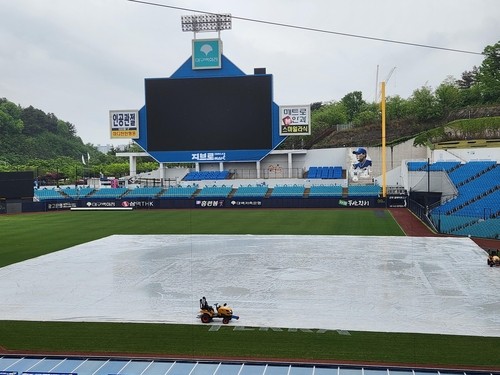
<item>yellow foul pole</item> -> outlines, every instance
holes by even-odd
[[[386,99],[385,94],[386,82],[382,80],[381,85],[381,109],[382,131],[382,151],[381,149],[382,155],[382,194],[385,199],[387,194],[386,183]]]

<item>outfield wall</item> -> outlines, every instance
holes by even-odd
[[[407,207],[407,197],[402,195],[391,195],[386,198],[369,196],[365,197],[360,196],[354,197],[329,198],[325,197],[304,198],[300,197],[294,198],[211,198],[163,199],[109,199],[49,200],[41,202],[22,202],[22,212],[41,212],[65,210],[70,210],[76,208],[90,208],[101,209],[105,208],[164,209],[196,209],[217,208],[222,209],[297,208],[368,208]]]

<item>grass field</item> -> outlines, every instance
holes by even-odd
[[[187,356],[240,357],[320,360],[398,363],[409,365],[430,364],[442,366],[485,366],[491,368],[500,368],[500,347],[500,338],[438,335],[358,332],[343,335],[333,332],[320,335],[301,331],[295,332],[268,330],[235,330],[230,326],[224,326],[214,335],[207,326],[195,325],[37,322],[0,321],[0,347],[13,352],[90,353],[112,353]],[[371,235],[400,236],[404,234],[387,210],[205,210],[147,210],[95,212],[62,212],[38,214],[0,215],[0,267],[113,234],[240,234]]]

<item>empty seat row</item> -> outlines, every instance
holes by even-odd
[[[159,187],[139,187],[141,188],[137,188],[129,190],[127,194],[125,196],[126,198],[130,197],[139,198],[143,197],[146,198],[152,198],[156,197],[162,192],[163,188]]]
[[[271,196],[274,197],[303,197],[305,190],[305,189],[304,185],[276,185],[272,191]]]
[[[381,187],[377,185],[352,185],[348,187],[348,196],[379,196],[381,192]]]
[[[206,187],[202,188],[198,195],[198,197],[202,197],[221,198],[226,198],[230,193],[232,189],[232,187],[228,186],[214,186],[210,187]]]
[[[309,196],[312,197],[341,197],[343,193],[343,187],[338,185],[313,185],[310,187]]]
[[[236,191],[234,195],[234,197],[254,197],[256,198],[263,197],[267,194],[268,188],[269,187],[265,186],[259,185],[261,186],[240,186]]]

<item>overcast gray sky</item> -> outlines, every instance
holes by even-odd
[[[265,67],[274,77],[274,101],[279,105],[307,104],[320,101],[337,101],[349,92],[362,91],[364,100],[375,101],[377,70],[379,66],[379,80],[386,80],[392,68],[396,67],[387,84],[387,95],[399,95],[407,99],[415,89],[427,85],[434,89],[448,76],[461,77],[461,73],[481,64],[484,56],[377,41],[334,34],[343,33],[482,53],[485,46],[494,44],[500,40],[500,0],[494,0],[276,0],[151,0],[150,3],[218,13],[229,13],[233,16],[330,31],[335,33],[322,33],[238,19],[233,19],[232,30],[221,32],[225,55],[247,74],[252,74],[255,67]],[[126,0],[0,0],[0,96],[24,107],[31,105],[75,125],[78,134],[86,144],[122,144],[128,141],[110,139],[108,114],[111,109],[140,109],[144,104],[144,78],[169,77],[190,57],[193,33],[181,31],[181,17],[195,12],[143,4]],[[211,33],[202,33],[197,38],[217,36]]]

